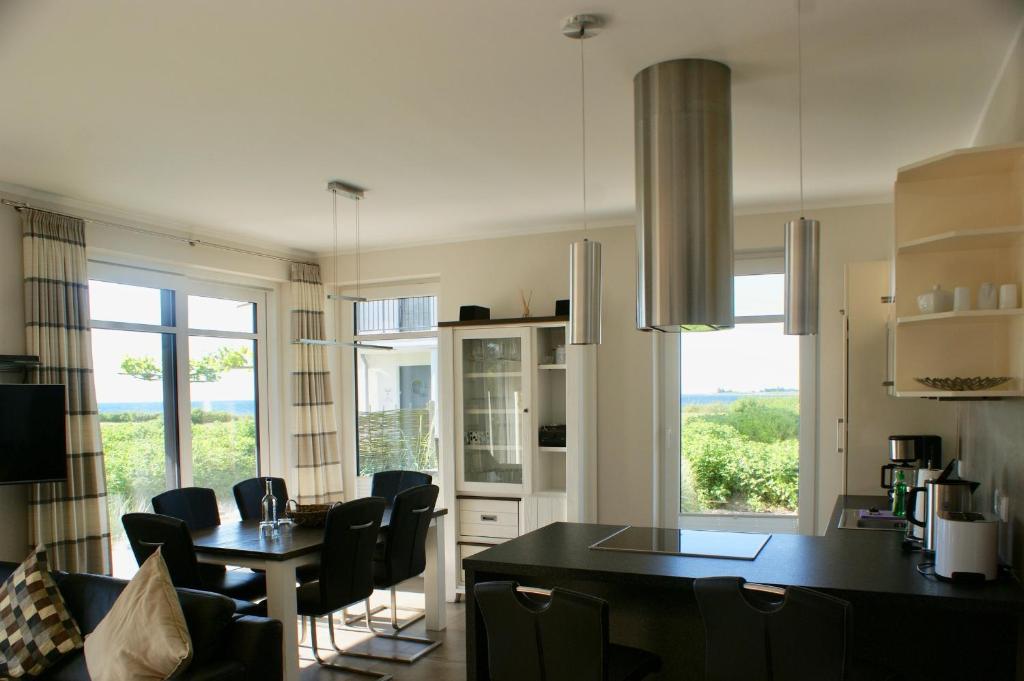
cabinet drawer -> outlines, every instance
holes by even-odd
[[[517,537],[519,534],[518,524],[510,525],[504,525],[493,522],[468,522],[463,518],[460,524],[460,536],[467,537],[500,538],[509,539]]]
[[[459,545],[459,567],[460,583],[465,583],[465,572],[462,566],[462,561],[465,559],[490,548],[489,546],[471,545]]]
[[[519,517],[518,513],[486,511],[460,510],[460,524],[463,526],[467,524],[477,524],[489,526],[497,526],[518,528]],[[461,534],[473,534],[462,531]]]
[[[518,515],[519,507],[519,501],[516,499],[492,499],[470,498],[457,499],[460,511],[477,511],[489,513],[512,513]]]

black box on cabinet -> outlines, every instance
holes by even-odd
[[[539,428],[538,439],[539,446],[546,447],[565,447],[567,439],[566,425],[544,425]]]
[[[555,316],[568,316],[570,313],[570,302],[567,298],[563,300],[556,300],[555,311]]]
[[[475,305],[460,306],[459,321],[467,321],[490,320],[490,312],[489,308]]]

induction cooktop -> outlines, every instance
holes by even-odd
[[[590,549],[727,559],[754,560],[770,538],[772,534],[655,528],[626,526],[590,546]]]

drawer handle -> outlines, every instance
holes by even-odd
[[[482,521],[493,522],[497,522],[499,516],[492,514],[482,514],[480,517]]]

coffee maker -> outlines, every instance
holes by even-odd
[[[940,436],[932,435],[890,435],[889,440],[889,463],[881,467],[881,487],[887,491],[891,503],[893,495],[893,485],[897,477],[897,471],[902,471],[908,487],[913,487],[917,480],[917,470],[942,469],[942,440]]]

